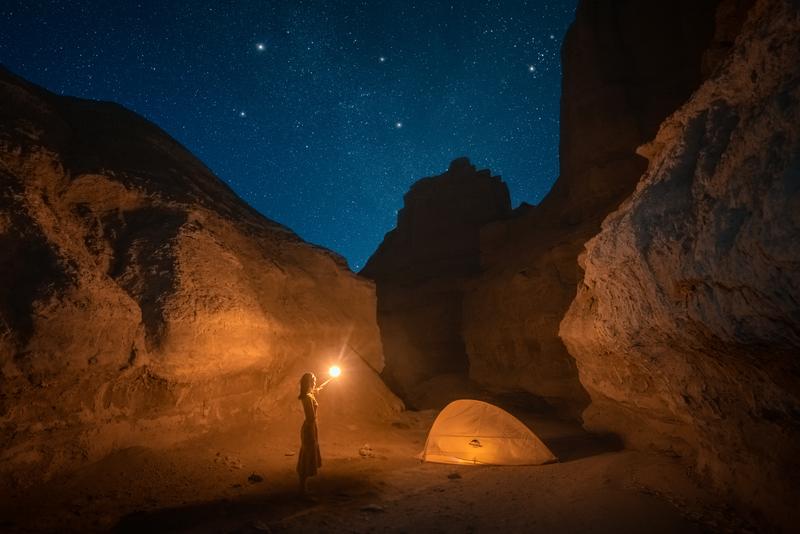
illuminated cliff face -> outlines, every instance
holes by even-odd
[[[0,183],[0,242],[4,251],[0,264],[0,381],[3,436],[14,436],[3,444],[3,469],[13,473],[22,468],[50,472],[99,456],[114,448],[141,443],[169,443],[208,428],[253,418],[270,419],[285,413],[284,403],[296,397],[297,380],[305,370],[325,370],[333,358],[354,378],[348,398],[339,407],[373,417],[400,407],[376,375],[384,367],[372,283],[354,276],[336,254],[305,243],[287,229],[257,214],[186,150],[151,123],[117,105],[57,97],[4,72],[0,74]]]
[[[560,334],[577,363],[581,381],[593,399],[584,419],[589,428],[616,431],[634,446],[654,446],[696,460],[699,472],[787,527],[796,503],[798,462],[794,450],[798,441],[800,322],[797,303],[800,299],[800,237],[798,156],[800,149],[800,28],[796,3],[765,0],[754,5],[730,55],[684,106],[663,123],[654,140],[639,149],[650,165],[631,197],[604,221],[602,231],[587,243],[581,262],[586,275],[561,326]]]

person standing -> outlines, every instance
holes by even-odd
[[[300,390],[299,399],[303,405],[304,421],[301,430],[301,445],[298,457],[297,470],[299,478],[301,496],[307,496],[307,478],[316,475],[322,464],[319,444],[317,424],[317,411],[318,405],[314,393],[320,390],[316,388],[316,378],[314,374],[309,372],[304,374],[300,380]]]

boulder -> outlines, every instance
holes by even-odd
[[[664,449],[685,457],[716,486],[764,513],[774,525],[792,530],[800,486],[797,446],[800,441],[800,180],[800,9],[796,1],[762,0],[753,5],[730,53],[690,99],[663,123],[654,139],[638,150],[650,163],[632,195],[602,223],[602,231],[587,243],[580,262],[585,274],[559,332],[577,363],[580,378],[592,401],[583,418],[590,429],[617,432],[632,446]]]

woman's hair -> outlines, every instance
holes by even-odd
[[[297,399],[301,399],[311,391],[312,385],[315,378],[314,374],[310,372],[303,374],[300,380],[300,393]]]

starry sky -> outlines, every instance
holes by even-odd
[[[254,208],[298,233],[302,238],[342,253],[354,270],[360,269],[395,223],[403,195],[415,180],[444,172],[452,159],[466,154],[478,168],[488,168],[503,177],[510,189],[513,203],[537,203],[548,192],[558,174],[558,135],[561,45],[578,0],[528,1],[300,1],[69,1],[3,0],[0,4],[0,61],[14,72],[57,93],[118,102],[152,120],[185,145]]]

